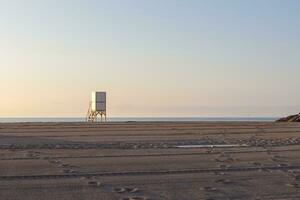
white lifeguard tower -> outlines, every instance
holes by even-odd
[[[87,122],[97,122],[97,118],[99,114],[101,117],[101,122],[103,122],[103,117],[105,122],[106,122],[106,92],[98,92],[94,91],[96,92],[92,92],[92,97],[90,102],[88,111],[87,116],[86,118]]]

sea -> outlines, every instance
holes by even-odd
[[[175,121],[182,122],[187,121],[196,122],[232,122],[236,121],[241,122],[270,122],[274,121],[278,119],[277,117],[111,117],[106,119],[109,122],[177,122]],[[76,118],[0,118],[0,123],[6,123],[27,122],[85,122],[87,118],[78,117],[74,117]]]

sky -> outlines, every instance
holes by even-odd
[[[300,36],[300,1],[294,0],[133,0],[0,0],[0,117],[82,117],[86,115],[92,91],[107,91],[107,111],[109,117],[173,117],[242,116],[250,117],[263,116],[281,116],[300,112]]]

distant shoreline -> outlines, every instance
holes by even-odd
[[[134,122],[271,122],[275,121],[280,118],[278,117],[117,117],[113,118],[108,118],[108,122],[129,122],[127,123]],[[85,118],[81,118],[79,117],[77,118],[0,118],[0,123],[12,123],[45,122],[52,122],[56,123],[61,122],[75,122],[80,123],[85,122]]]

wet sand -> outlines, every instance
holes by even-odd
[[[16,123],[0,124],[0,200],[17,200],[21,199],[40,200],[60,199],[73,200],[85,199],[116,200],[192,200],[206,199],[210,200],[237,199],[300,199],[300,123],[238,122],[126,122],[122,123],[91,124],[83,123]]]

